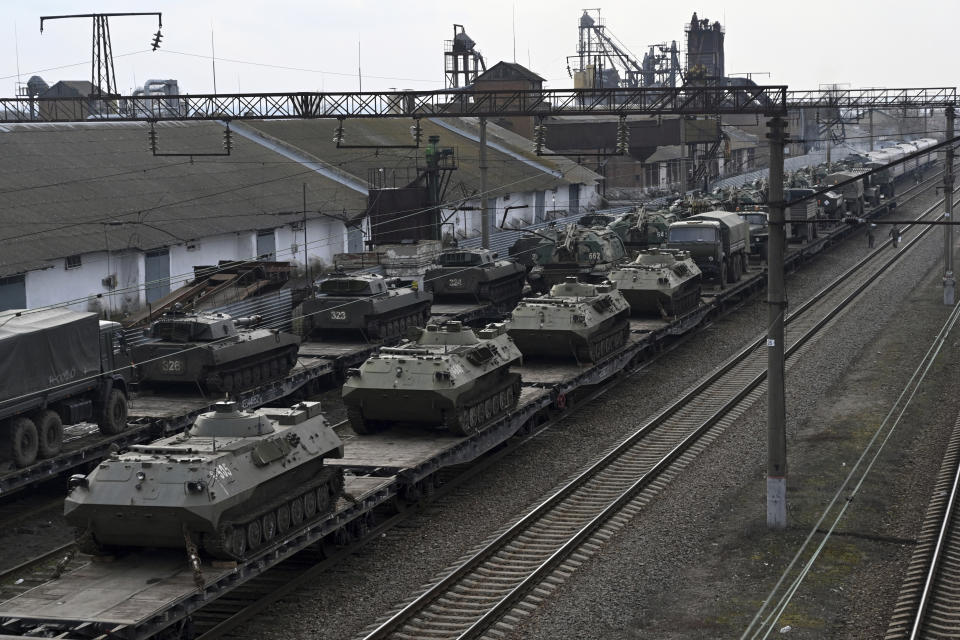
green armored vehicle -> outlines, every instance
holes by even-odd
[[[694,309],[700,304],[701,284],[701,271],[687,251],[667,249],[652,249],[639,252],[635,261],[622,265],[610,272],[609,277],[626,300],[635,314],[655,314],[659,316],[677,316]]]
[[[578,361],[596,361],[623,346],[629,337],[629,324],[630,306],[613,283],[607,282],[597,285],[578,282],[574,276],[569,276],[564,283],[552,286],[548,296],[523,299],[511,314],[508,332],[524,355],[551,356],[573,355]]]
[[[569,275],[581,281],[598,283],[604,281],[609,270],[618,264],[627,260],[628,254],[621,239],[615,232],[605,228],[589,228],[569,223],[565,228],[557,229],[555,239],[544,236],[535,248],[535,265],[528,275],[528,280],[535,291],[546,293],[553,285],[563,283]]]
[[[234,392],[254,387],[264,382],[282,377],[296,364],[300,338],[294,334],[274,330],[252,328],[261,321],[258,316],[235,319],[225,313],[188,313],[175,310],[166,313],[152,324],[147,333],[148,341],[132,348],[132,359],[137,365],[138,382],[145,385],[195,383],[215,392]]]
[[[453,302],[457,301],[478,302],[487,302],[499,307],[511,308],[521,298],[526,274],[525,268],[517,262],[506,260],[497,260],[497,254],[487,249],[451,249],[443,252],[436,259],[434,265],[427,269],[424,276],[425,289],[432,293],[436,302]]]
[[[430,324],[424,329],[416,329],[417,339],[405,341],[396,347],[385,347],[356,369],[349,369],[341,392],[351,425],[357,434],[366,434],[396,423],[411,423],[443,427],[458,435],[471,435],[496,418],[510,411],[517,403],[520,393],[520,375],[509,371],[509,366],[521,359],[522,355],[508,335],[503,324],[493,324],[475,331],[454,320],[440,324]]]
[[[118,547],[153,547],[188,548],[186,539],[215,558],[241,560],[319,519],[333,509],[344,487],[341,469],[323,464],[324,458],[344,455],[341,440],[322,416],[319,403],[305,402],[288,409],[260,409],[251,413],[239,411],[234,402],[220,402],[212,412],[201,414],[187,431],[146,444],[132,446],[128,452],[103,460],[89,476],[73,475],[65,505],[65,520],[77,529],[78,542],[85,553],[102,553]]]
[[[656,246],[666,241],[669,224],[679,220],[678,214],[667,210],[646,211],[643,207],[639,207],[633,211],[622,214],[609,224],[607,228],[615,232],[621,239],[625,247],[632,249],[645,249]]]
[[[403,335],[407,327],[423,326],[429,318],[433,295],[412,286],[400,286],[398,281],[371,274],[348,275],[343,273],[336,273],[320,281],[316,286],[315,296],[303,301],[302,310],[304,334],[325,337],[347,333],[359,333],[371,339],[390,339]]]

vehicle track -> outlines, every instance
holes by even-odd
[[[256,578],[193,615],[193,628],[202,640],[229,636],[229,632],[253,617],[267,611],[270,605],[304,585],[309,584],[342,559],[360,549],[369,542],[407,518],[415,509],[408,509],[400,513],[391,515],[374,527],[362,532],[348,531],[340,542],[354,541],[344,548],[328,547],[325,553],[312,553],[306,561],[292,559],[264,575],[264,579]],[[482,460],[443,470],[439,488],[428,488],[426,501],[450,494],[469,480],[553,425],[566,419],[593,399],[613,389],[625,378],[638,372],[698,333],[690,332],[635,368],[578,398],[574,407],[540,425],[525,437],[517,438],[484,456]],[[903,192],[898,197],[900,207],[927,193],[936,180],[930,179]],[[746,299],[725,308],[725,314],[734,311],[746,303]],[[358,533],[370,533],[364,537]]]
[[[897,603],[892,614],[884,640],[914,640],[918,638],[956,638],[960,632],[960,503],[960,418],[958,418],[945,453],[914,553],[909,564]]]
[[[524,516],[465,557],[456,567],[427,587],[426,591],[362,634],[368,640],[383,638],[467,638],[504,636],[612,535],[634,516],[714,439],[762,395],[766,373],[765,337],[759,338],[698,384],[693,389]],[[887,241],[787,318],[788,364],[848,305],[931,229],[911,227],[902,249],[890,256]],[[927,217],[938,207],[936,203],[917,219]]]

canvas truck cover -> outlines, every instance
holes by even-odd
[[[100,374],[99,344],[99,324],[97,314],[60,309],[45,310],[9,310],[0,312],[0,408],[9,400]]]

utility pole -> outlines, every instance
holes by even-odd
[[[767,375],[768,403],[767,527],[774,529],[784,529],[786,525],[786,479],[787,473],[785,407],[785,372],[784,317],[787,303],[784,282],[784,263],[785,229],[783,194],[784,148],[787,139],[785,121],[778,116],[767,122],[770,131],[767,136],[769,140],[769,195],[768,284],[768,333],[767,337],[768,367]]]
[[[944,248],[945,264],[943,281],[944,285],[944,305],[954,306],[955,299],[955,282],[953,270],[953,238],[952,225],[944,225]],[[952,221],[953,191],[954,186],[953,163],[953,144],[946,146],[946,152],[943,183],[944,187],[944,219],[948,222]],[[955,114],[953,106],[947,106],[946,111],[946,139],[951,141],[954,136]]]
[[[686,116],[680,116],[679,120],[680,128],[680,172],[680,198],[684,200],[687,190],[687,161],[686,126]]]
[[[874,113],[873,109],[868,110],[869,118],[869,135],[870,151],[874,150]]]
[[[307,284],[310,287],[312,282],[311,277],[309,261],[309,253],[307,233],[307,220],[306,197],[306,191],[307,185],[303,182],[303,221],[304,243],[305,272]]]
[[[481,202],[481,232],[482,248],[486,249],[490,249],[490,218],[487,201],[488,177],[486,130],[487,123],[485,117],[479,117],[480,132],[479,137],[479,158],[480,180]]]

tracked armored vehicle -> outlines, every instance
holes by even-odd
[[[166,313],[152,324],[147,333],[148,341],[132,348],[132,359],[137,365],[138,382],[144,385],[196,383],[213,392],[233,392],[254,387],[266,381],[282,377],[296,364],[300,338],[294,334],[274,330],[253,328],[261,320],[257,317],[235,319],[224,313],[187,313],[176,310]]]
[[[687,251],[665,249],[652,249],[640,252],[633,262],[622,265],[610,272],[610,280],[617,285],[617,289],[627,301],[635,314],[655,314],[659,316],[677,316],[696,308],[700,304],[701,282],[701,272]]]
[[[512,312],[509,324],[509,334],[525,356],[554,356],[571,355],[581,362],[594,362],[623,346],[629,337],[629,324],[630,306],[614,284],[607,282],[597,285],[579,282],[571,275],[564,283],[553,285],[548,296],[523,299]]]
[[[424,276],[425,289],[432,293],[436,302],[486,302],[509,310],[521,298],[526,274],[525,268],[516,262],[505,260],[497,260],[497,254],[487,249],[453,249],[442,252],[435,260],[435,264],[427,269]]]
[[[625,247],[632,249],[644,249],[658,245],[666,241],[668,229],[670,224],[680,219],[676,213],[665,210],[648,211],[641,207],[633,211],[621,214],[606,227],[615,232],[621,239]]]
[[[348,371],[342,394],[351,425],[358,434],[367,434],[400,422],[443,427],[457,435],[471,435],[496,418],[510,411],[517,403],[520,393],[520,375],[509,371],[510,365],[520,360],[521,354],[508,335],[503,324],[492,324],[475,332],[459,322],[452,321],[441,324],[430,324],[424,329],[415,330],[416,339],[403,342],[399,346],[383,348],[359,367]]]
[[[193,544],[215,558],[243,560],[274,541],[310,524],[332,510],[344,487],[341,469],[323,464],[326,457],[343,457],[342,442],[320,413],[320,403],[305,402],[288,409],[260,409],[251,413],[238,411],[235,402],[219,402],[213,412],[201,414],[186,432],[144,445],[133,445],[128,452],[103,460],[89,476],[75,475],[70,478],[70,491],[65,502],[65,518],[76,528],[81,549],[89,553],[102,553],[125,547],[189,548]]]
[[[322,280],[316,285],[315,297],[302,301],[303,330],[305,334],[324,337],[347,333],[360,334],[372,339],[387,339],[396,338],[403,335],[407,327],[423,326],[429,318],[433,294],[408,286],[400,286],[398,281],[390,280],[378,275],[365,274],[351,275],[336,273]]]
[[[597,283],[604,281],[609,270],[618,264],[627,260],[627,252],[620,237],[614,232],[605,228],[589,228],[570,223],[565,227],[557,230],[555,239],[544,236],[535,248],[535,256],[536,264],[528,275],[528,281],[535,291],[546,293],[553,285],[563,283],[568,276],[574,276],[581,281]]]

